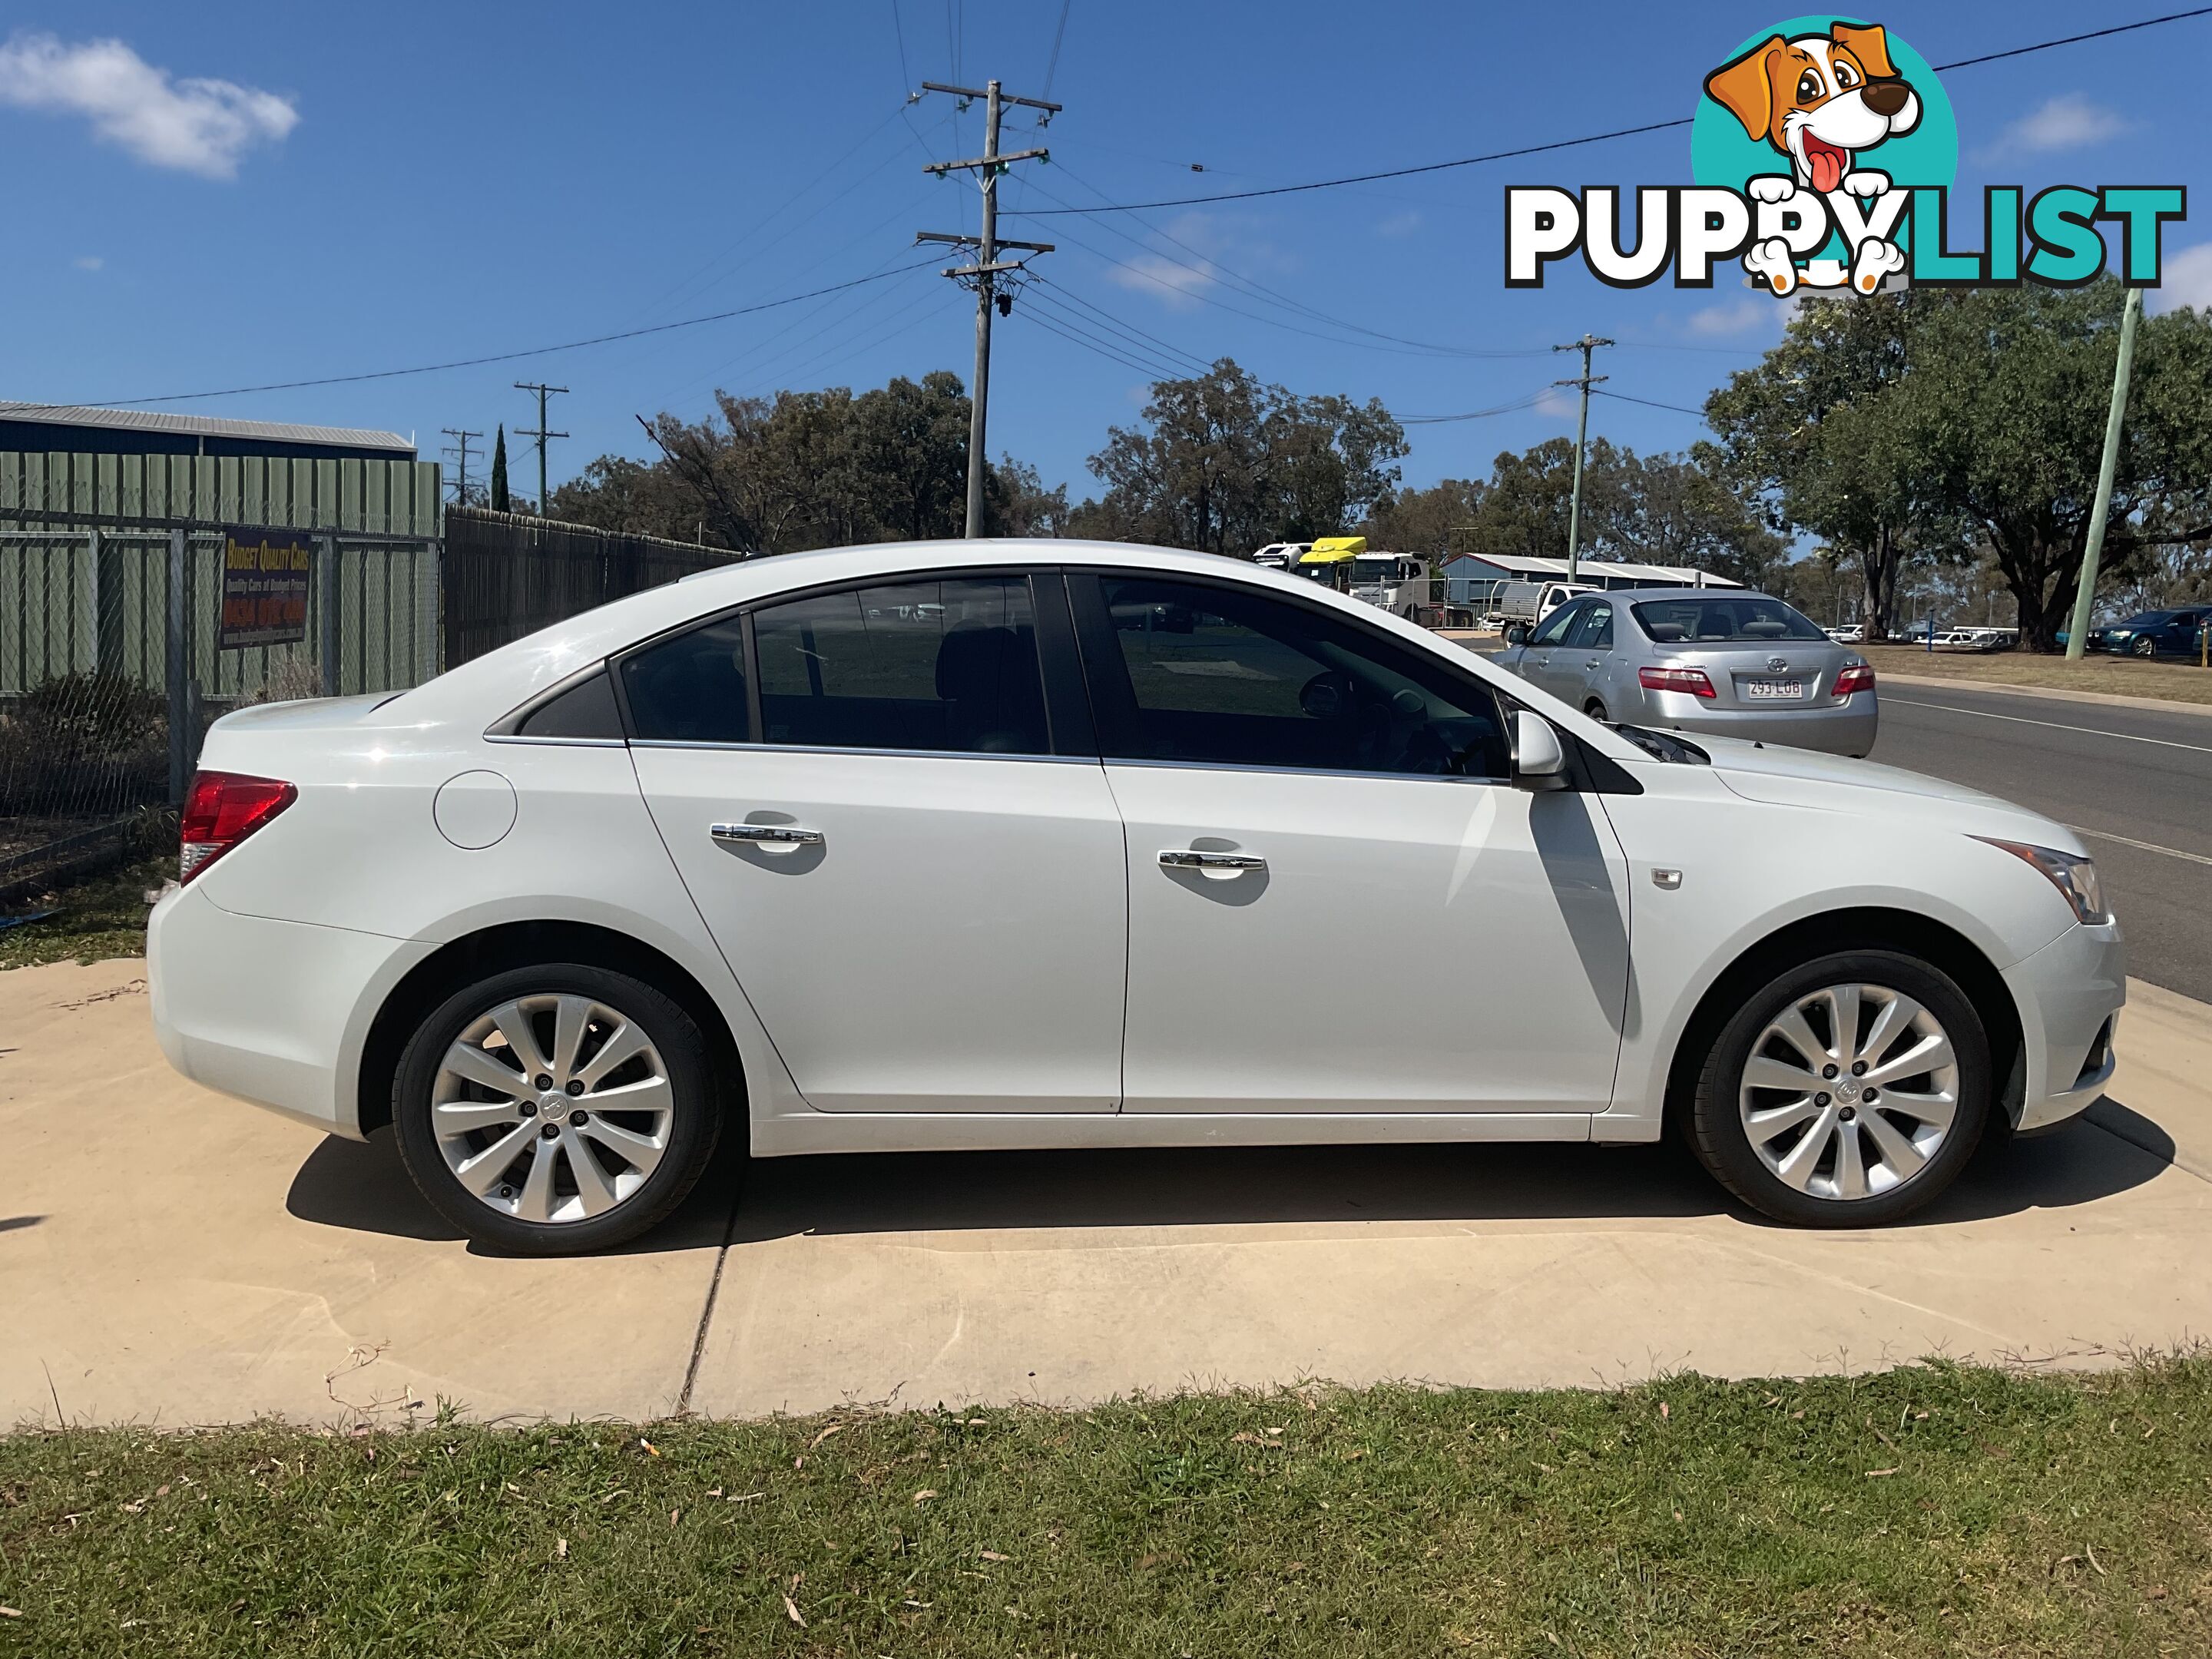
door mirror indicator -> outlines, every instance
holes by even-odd
[[[1569,787],[1565,752],[1557,732],[1548,721],[1532,711],[1524,709],[1516,713],[1513,724],[1512,781],[1516,787],[1534,792],[1561,790]]]

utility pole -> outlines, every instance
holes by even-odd
[[[2142,289],[2130,288],[2124,308],[2117,361],[2098,483],[2078,583],[2065,654],[2068,660],[2080,660],[2083,656],[2099,573],[2131,373],[2136,333],[2142,307]]]
[[[975,538],[981,532],[992,313],[995,301],[1002,315],[1011,313],[1013,292],[997,293],[997,276],[1023,269],[1024,260],[1001,261],[998,257],[1002,249],[1013,248],[1039,254],[1054,251],[1051,245],[1000,240],[996,236],[997,179],[1013,162],[1026,160],[1049,161],[1049,150],[1040,147],[1002,155],[999,149],[1002,108],[1008,104],[1040,110],[1040,127],[1063,107],[1057,104],[1002,94],[1000,81],[991,80],[983,91],[930,82],[922,82],[924,91],[957,95],[964,100],[984,98],[987,112],[985,153],[981,157],[929,165],[924,172],[943,177],[960,169],[977,172],[982,196],[981,236],[925,232],[917,234],[917,240],[975,246],[975,262],[942,273],[966,285],[972,283],[978,295],[975,370],[971,394],[971,418],[964,534]]]
[[[519,430],[518,435],[534,438],[537,441],[538,479],[538,512],[541,517],[549,515],[547,441],[550,438],[567,438],[568,433],[547,431],[547,404],[550,395],[566,394],[569,389],[540,383],[514,383],[515,388],[535,393],[538,402],[538,428],[534,431]]]
[[[1579,386],[1581,392],[1571,506],[1567,579],[1571,584],[1577,579],[1579,549],[1579,513],[1584,465],[1588,415],[1591,387],[1610,377],[1592,375],[1592,353],[1596,348],[1613,345],[1614,341],[1586,333],[1579,341],[1552,348],[1556,351],[1580,349],[1583,359],[1582,376],[1557,381],[1554,386]]]
[[[468,467],[471,439],[481,439],[482,432],[443,428],[442,434],[456,441],[458,457],[458,476],[455,501],[459,505],[466,505],[468,501],[467,493]],[[453,453],[453,447],[448,447],[447,453]]]

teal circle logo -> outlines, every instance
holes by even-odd
[[[1898,189],[1951,185],[1958,170],[1958,134],[1953,107],[1932,67],[1917,50],[1881,26],[1830,13],[1794,16],[1747,37],[1705,76],[1692,133],[1692,175],[1698,185],[1744,191],[1753,178],[1793,175],[1801,187],[1828,194],[1856,173],[1880,172]]]

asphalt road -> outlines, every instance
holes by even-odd
[[[1881,686],[1881,735],[1870,759],[1960,782],[2033,808],[2077,830],[2096,859],[2107,896],[2127,937],[2131,974],[2200,1001],[2212,1002],[2212,716],[1888,682]]]

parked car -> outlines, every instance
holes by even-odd
[[[2087,647],[2112,653],[2148,658],[2163,655],[2197,657],[2200,652],[2200,638],[2206,627],[2212,627],[2212,605],[2195,605],[2143,611],[2089,635]]]
[[[512,1250],[559,1254],[616,1244],[669,1214],[730,1134],[752,1156],[903,1150],[1468,1141],[1651,1142],[1678,1121],[1709,1170],[1747,1204],[1790,1223],[1849,1225],[1890,1222],[1942,1193],[1993,1125],[2034,1132],[2077,1114],[2102,1090],[2124,981],[2120,937],[2073,830],[1962,787],[1802,750],[1615,728],[1411,624],[1298,579],[1208,556],[1091,543],[1012,540],[859,547],[736,563],[579,615],[402,693],[254,707],[215,723],[188,795],[179,882],[154,908],[148,941],[152,1018],[165,1054],[187,1076],[343,1137],[392,1130],[428,1200],[466,1236]],[[1299,967],[1319,982],[1448,987],[1447,1016],[1412,1024],[1314,1018],[1311,999],[1224,995]]]
[[[1826,628],[1824,631],[1831,640],[1841,644],[1856,644],[1863,642],[1865,635],[1864,625],[1860,623]]]
[[[1533,630],[1510,629],[1496,663],[1600,720],[1741,738],[1863,757],[1875,744],[1879,720],[1874,671],[1855,650],[1830,641],[1819,627],[1778,598],[1744,592],[1645,587],[1587,595],[1562,608]]]

